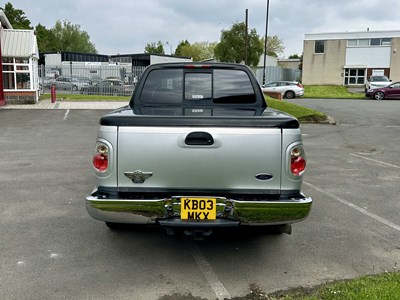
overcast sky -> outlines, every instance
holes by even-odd
[[[219,41],[221,30],[230,28],[234,22],[245,21],[245,10],[249,9],[249,28],[255,28],[260,36],[265,36],[266,0],[128,0],[124,1],[96,0],[18,0],[6,1],[0,0],[1,8],[7,2],[13,3],[14,8],[23,10],[33,27],[40,23],[50,30],[57,20],[68,20],[78,25],[89,34],[91,40],[100,54],[112,54],[143,53],[146,43],[160,41],[169,43],[163,47],[167,54],[174,50],[179,42],[186,39],[191,43],[205,41],[211,42]],[[320,33],[329,32],[377,30],[400,30],[400,0],[269,0],[268,36],[277,35],[283,42],[286,51],[280,57],[287,57],[292,54],[302,54],[304,34],[309,33]]]

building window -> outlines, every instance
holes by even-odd
[[[346,68],[344,74],[344,85],[364,85],[365,83],[365,73],[366,75],[365,69],[354,69]]]
[[[391,44],[391,38],[374,38],[370,39],[355,39],[347,40],[347,46],[350,47],[369,47],[386,46],[390,46]]]
[[[315,53],[325,53],[324,49],[325,47],[325,41],[315,41]]]
[[[2,61],[3,63],[3,83],[4,89],[15,90],[24,90],[31,89],[31,67],[28,58],[23,58],[15,57],[17,58],[8,57],[4,57]]]

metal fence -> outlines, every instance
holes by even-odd
[[[265,82],[278,81],[301,81],[301,78],[302,74],[300,70],[291,69],[274,66],[267,66],[265,69]],[[256,76],[259,83],[262,84],[263,82],[263,72],[264,68],[262,67],[258,67],[255,71]]]
[[[58,93],[69,93],[99,95],[128,96],[131,95],[138,80],[146,67],[140,67],[132,66],[127,64],[105,65],[89,63],[84,64],[67,64],[48,66],[43,65],[39,66],[39,83],[42,93],[50,93],[51,86],[54,85]]]
[[[43,65],[39,66],[39,83],[42,93],[50,93],[50,87],[54,85],[58,93],[68,93],[98,95],[125,96],[130,96],[132,93],[138,80],[141,76],[146,67],[132,66],[128,64],[104,65],[100,63],[68,63],[64,64],[51,66],[47,65]],[[301,81],[301,71],[299,70],[271,66],[267,66],[265,76],[266,82],[281,80],[296,81]],[[259,83],[263,84],[263,67],[258,67],[255,71],[256,76]]]

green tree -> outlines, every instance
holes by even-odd
[[[245,47],[246,26],[244,22],[233,24],[229,30],[222,30],[220,42],[215,46],[214,54],[217,59],[223,62],[229,62],[240,63],[245,61]],[[263,45],[262,41],[257,33],[255,28],[249,30],[248,34],[247,43],[247,61],[250,66],[257,66],[259,62],[260,57],[263,52]]]
[[[217,43],[215,42],[196,42],[192,44],[188,43],[181,46],[180,45],[179,52],[178,52],[180,56],[192,57],[193,61],[200,61],[212,58],[214,57],[214,50]]]
[[[48,29],[44,26],[39,23],[35,28],[35,31],[38,43],[39,53],[44,52],[48,52],[57,51],[55,37],[52,31],[53,30]]]
[[[277,57],[281,54],[282,54],[285,48],[283,45],[283,43],[279,38],[279,37],[275,35],[276,36],[270,37],[272,36],[268,36],[267,41],[267,55],[275,57]],[[262,40],[263,46],[265,40],[263,36]]]
[[[188,40],[184,40],[186,41],[181,41],[178,45],[175,50],[175,53],[174,54],[178,56],[186,56],[183,53],[183,48],[186,46],[190,46],[190,42],[189,44]]]
[[[300,59],[300,56],[297,54],[293,54],[289,56],[288,59]]]
[[[15,29],[33,29],[30,22],[25,15],[25,13],[23,10],[14,8],[12,4],[9,2],[7,2],[4,7],[5,8],[0,8],[5,14],[10,23],[13,27]]]
[[[160,41],[157,42],[147,43],[145,47],[145,53],[156,54],[165,54],[164,48],[164,44]]]
[[[57,21],[54,27],[50,30],[51,34],[47,35],[52,39],[54,35],[54,43],[50,46],[44,51],[70,51],[86,53],[97,53],[97,51],[94,44],[90,42],[90,37],[86,31],[81,30],[80,25],[72,24],[68,19],[63,21]]]

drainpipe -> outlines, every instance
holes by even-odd
[[[2,28],[0,24],[0,106],[4,106],[6,105],[6,101],[4,95],[3,78],[3,74],[2,57],[1,40],[1,38]]]

